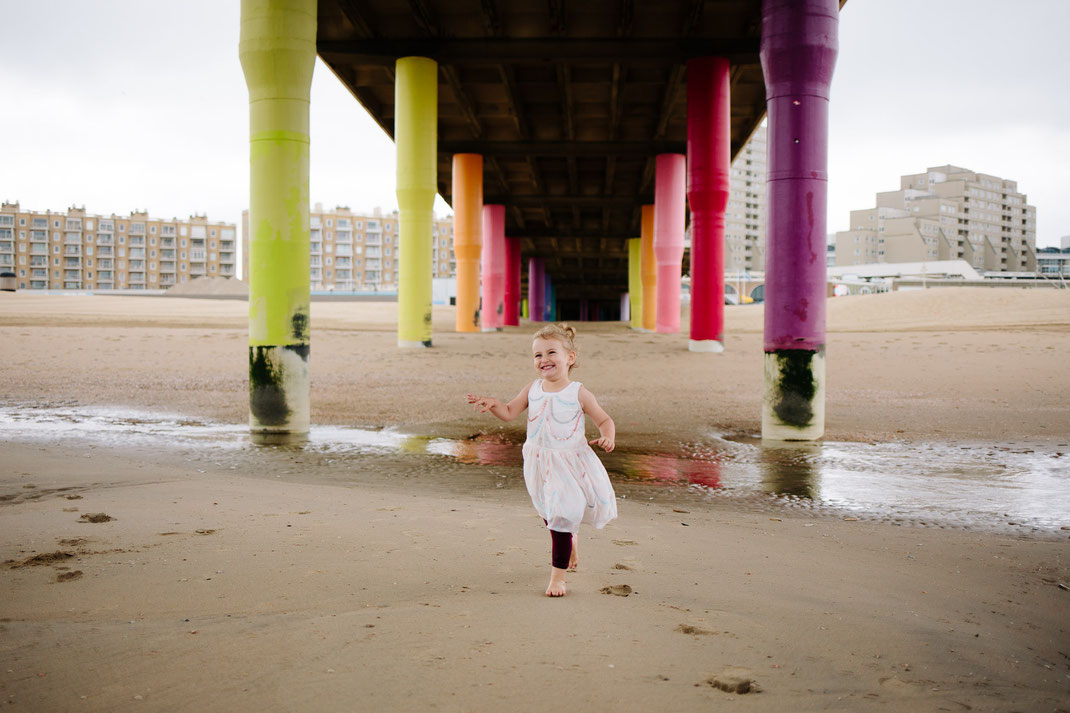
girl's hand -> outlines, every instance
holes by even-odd
[[[602,447],[607,453],[613,451],[615,447],[614,439],[603,436],[588,442],[592,445],[596,445]]]
[[[482,397],[472,394],[467,394],[466,396],[468,403],[474,405],[475,409],[480,413],[486,413],[497,403],[497,399],[486,397]]]

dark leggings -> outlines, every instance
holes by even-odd
[[[559,569],[567,570],[569,565],[572,551],[572,541],[573,535],[568,532],[562,532],[550,530],[552,542],[552,567]]]

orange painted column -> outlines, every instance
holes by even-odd
[[[655,180],[655,205],[654,248],[657,264],[657,288],[656,331],[660,333],[678,333],[680,329],[680,305],[682,260],[684,248],[684,230],[686,214],[685,189],[685,156],[681,154],[661,154],[656,157]]]
[[[505,270],[505,237],[504,233],[505,213],[505,206],[498,204],[483,205],[483,238],[482,261],[482,308],[481,312],[482,332],[502,331],[504,322]]]
[[[641,260],[640,271],[642,290],[642,330],[653,332],[656,326],[657,302],[657,265],[654,250],[654,205],[643,205],[642,209],[641,226]]]
[[[456,302],[456,332],[480,332],[479,306],[480,300],[480,281],[479,276],[482,245],[483,169],[483,156],[476,154],[455,154],[453,161],[454,254],[455,252],[457,293]]]

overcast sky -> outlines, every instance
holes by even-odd
[[[239,0],[0,0],[3,36],[0,46],[0,137],[0,197],[32,210],[63,210],[75,203],[96,214],[125,214],[140,208],[161,219],[207,213],[209,219],[238,223],[248,200],[248,97],[238,58]],[[1070,235],[1070,100],[1068,96],[1070,1],[1058,0],[850,0],[841,12],[839,56],[831,94],[828,230],[847,229],[850,210],[873,207],[875,192],[899,189],[899,176],[950,163],[1013,180],[1037,209],[1037,247],[1057,245],[1059,236]],[[395,209],[393,144],[325,66],[317,60],[311,103],[311,200],[328,206],[347,205],[356,210]],[[449,209],[440,198],[435,210],[444,215]]]

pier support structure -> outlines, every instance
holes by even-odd
[[[519,326],[521,284],[521,244],[519,239],[506,237],[505,242],[505,274],[504,297],[504,309],[503,322],[504,326]]]
[[[691,243],[690,264],[691,286],[691,313],[689,350],[697,352],[724,352],[724,281],[725,215],[729,193],[730,171],[730,120],[729,61],[718,56],[690,59],[687,64],[687,196],[691,214]]]
[[[685,186],[685,156],[681,154],[660,154],[656,157],[655,172],[654,249],[657,266],[657,287],[656,332],[661,333],[678,333],[680,329],[680,302],[685,219],[686,215]]]
[[[480,267],[482,243],[483,175],[483,157],[477,154],[455,154],[452,161],[454,226],[454,252],[456,260],[456,309],[455,326],[457,332],[479,332]]]
[[[641,261],[642,241],[641,237],[628,240],[629,259],[628,266],[629,282],[629,318],[631,328],[635,330],[641,330],[643,318],[643,295],[641,269]]]
[[[249,93],[250,128],[249,271],[249,349],[250,429],[253,442],[286,443],[303,439],[309,430],[310,408],[309,369],[310,245],[309,188],[309,114],[310,88],[316,54],[317,0],[241,0],[239,55]]]
[[[483,205],[482,217],[483,221],[482,277],[482,308],[481,312],[482,332],[502,331],[504,324],[505,271],[505,237],[504,233],[505,215],[505,206],[498,204]]]
[[[436,61],[422,57],[403,57],[396,60],[395,97],[395,139],[397,154],[397,176],[396,193],[399,207],[398,286],[398,347],[430,347],[432,343],[432,287],[433,205],[437,189],[437,93],[438,69]]]
[[[838,48],[838,0],[764,0],[760,54],[766,88],[768,119],[768,241],[766,261],[762,438],[776,440],[815,440],[823,436],[825,395],[826,212],[829,91]]]
[[[641,209],[641,268],[642,302],[643,306],[641,330],[649,332],[655,331],[657,312],[657,264],[654,249],[654,227],[655,205],[643,205]]]
[[[528,275],[528,311],[530,321],[537,322],[545,321],[546,299],[546,278],[543,258],[529,258]]]

